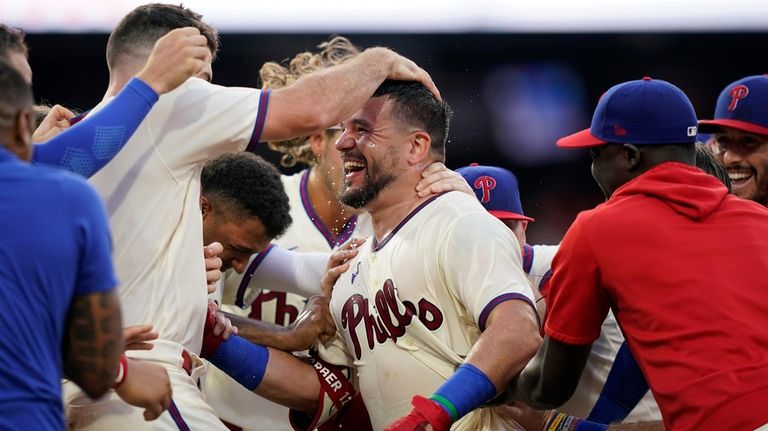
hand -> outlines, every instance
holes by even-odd
[[[381,51],[384,55],[388,55],[391,60],[391,69],[386,79],[408,81],[417,81],[423,84],[435,96],[438,101],[442,101],[440,93],[429,74],[409,59],[402,56],[393,51],[381,47],[373,48],[365,51]]]
[[[214,293],[218,282],[222,277],[221,266],[222,268],[222,260],[217,256],[223,252],[223,246],[218,242],[214,242],[204,247],[204,253],[208,295]]]
[[[444,409],[435,402],[419,395],[413,397],[412,402],[413,408],[409,414],[399,419],[385,428],[385,431],[424,431],[428,430],[441,431],[448,431],[452,424],[452,418]]]
[[[333,252],[329,259],[326,267],[326,271],[321,280],[321,289],[322,295],[330,297],[334,286],[339,276],[349,269],[349,265],[348,261],[353,258],[358,254],[359,248],[366,240],[362,238],[353,238]]]
[[[190,77],[196,74],[204,67],[206,57],[211,54],[206,37],[200,34],[199,29],[192,27],[185,27],[172,30],[157,41],[144,68],[136,76],[150,86],[159,96],[174,89],[183,83]]]
[[[215,302],[211,299],[209,299],[209,314],[212,307],[215,311],[215,323],[212,332],[214,336],[226,340],[232,335],[237,335],[238,331],[237,327],[232,325],[231,321],[226,316],[223,312],[219,311]]]
[[[46,142],[62,131],[70,127],[69,120],[75,117],[74,113],[60,105],[54,105],[33,134],[32,138],[34,143],[39,143]]]
[[[419,197],[425,197],[431,194],[437,194],[450,191],[457,191],[465,193],[475,198],[474,192],[464,178],[458,173],[449,169],[443,164],[439,162],[433,162],[422,171],[422,178],[416,186],[416,190]]]
[[[330,296],[316,295],[309,298],[305,307],[292,324],[288,328],[290,336],[286,337],[284,348],[289,351],[299,351],[307,349],[314,344],[316,340],[324,341],[334,335],[336,330],[334,322],[329,307]]]
[[[158,332],[153,330],[153,326],[148,324],[143,325],[139,325],[123,328],[123,342],[126,350],[151,350],[154,346],[154,344],[147,342],[158,338],[159,334]]]
[[[145,420],[150,421],[158,418],[171,402],[172,390],[167,371],[161,365],[128,358],[127,361],[128,365],[125,380],[116,390],[119,397],[128,404],[145,409],[144,414]]]

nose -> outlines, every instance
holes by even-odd
[[[343,152],[348,150],[354,147],[355,141],[352,136],[348,132],[348,130],[344,130],[341,134],[336,141],[334,145],[338,151]]]
[[[719,155],[724,166],[729,167],[727,166],[732,166],[740,164],[743,160],[742,156],[739,152],[735,151],[731,148],[726,148],[728,149],[723,149]]]

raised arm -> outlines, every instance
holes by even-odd
[[[410,60],[386,48],[370,48],[346,63],[321,70],[305,76],[292,85],[271,91],[265,126],[261,136],[264,141],[281,140],[312,133],[340,123],[354,113],[375,91],[385,79],[420,81],[439,98],[439,92],[427,73]]]

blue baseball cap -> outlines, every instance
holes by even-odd
[[[714,119],[699,121],[701,131],[712,133],[723,127],[728,127],[755,134],[768,135],[768,76],[764,75],[748,76],[730,84],[720,93],[716,105]]]
[[[488,212],[501,220],[519,220],[534,221],[534,219],[524,215],[520,199],[517,179],[510,171],[503,168],[491,166],[481,166],[475,163],[469,166],[456,169],[473,189],[478,199]]]
[[[695,143],[697,134],[697,118],[691,102],[681,89],[665,81],[645,77],[640,80],[625,82],[612,87],[601,97],[595,110],[590,128],[563,138],[557,141],[557,146],[564,148],[582,148],[603,145],[607,143],[627,143],[640,145],[657,144]]]

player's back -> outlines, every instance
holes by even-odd
[[[114,288],[116,284],[109,260],[108,246],[109,242],[103,208],[96,193],[81,179],[65,173],[21,163],[4,150],[0,150],[0,229],[3,233],[0,248],[3,263],[0,267],[0,325],[6,329],[0,339],[0,429],[58,430],[64,428],[60,383],[62,371],[61,347],[69,308],[74,296],[91,293],[91,289],[105,290]],[[101,262],[88,262],[95,257],[88,251],[96,240],[106,247]],[[99,263],[109,264],[109,271],[99,267]]]

